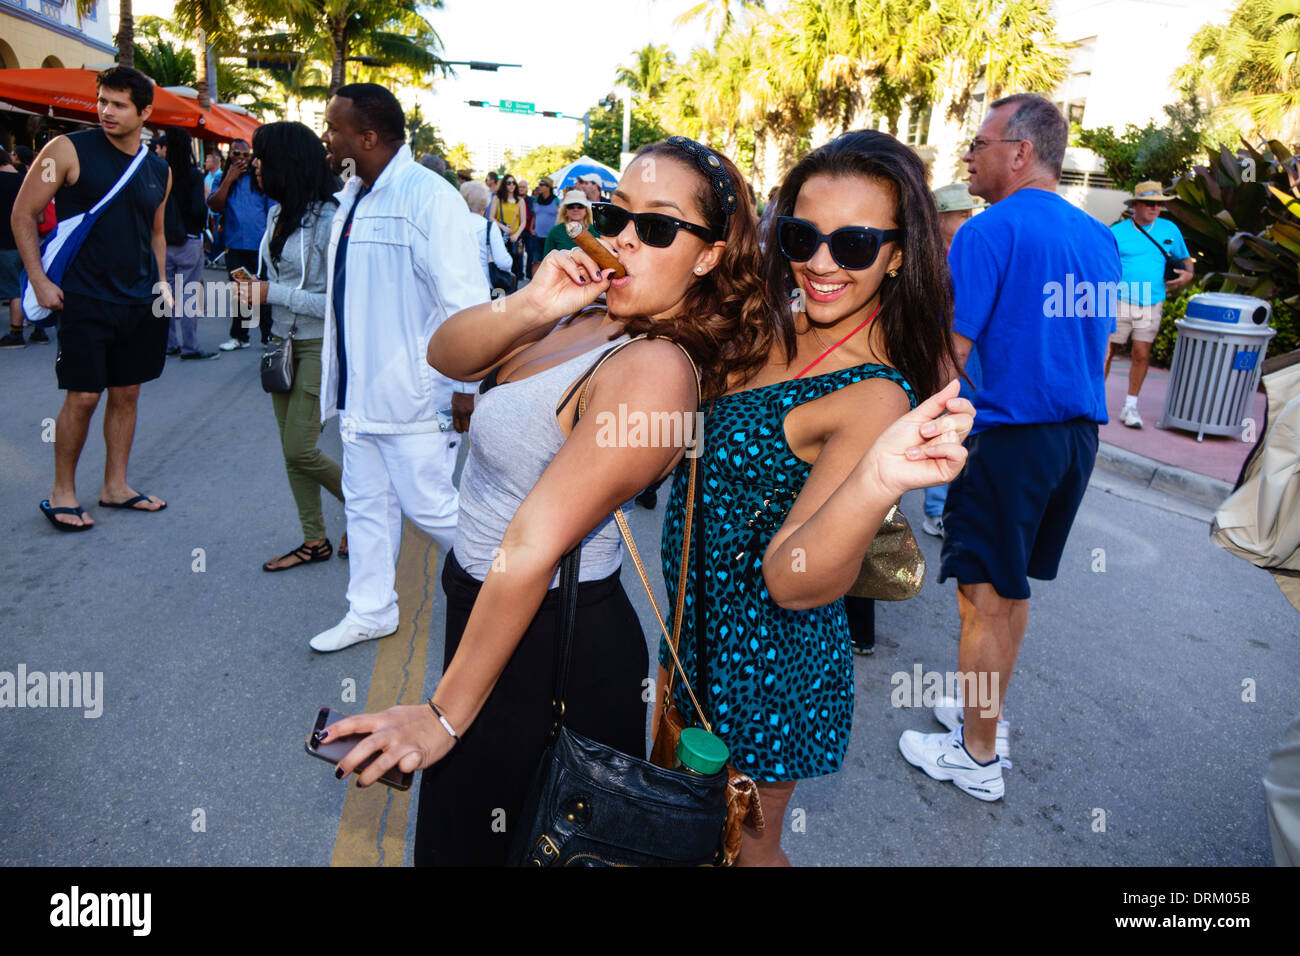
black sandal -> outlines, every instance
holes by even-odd
[[[267,572],[277,572],[311,563],[328,560],[333,554],[333,547],[327,538],[322,544],[314,545],[303,544],[294,550],[273,560],[278,562],[290,557],[299,558],[296,563],[279,567],[272,567],[271,561],[264,563],[263,570]]]

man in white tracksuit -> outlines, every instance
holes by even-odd
[[[491,298],[478,258],[478,237],[470,232],[463,199],[447,181],[414,162],[406,144],[404,114],[393,93],[373,83],[341,86],[327,104],[325,142],[333,169],[345,177],[330,239],[320,402],[323,422],[338,412],[343,443],[342,483],[350,551],[349,609],[342,621],[310,640],[316,651],[333,651],[396,632],[399,618],[394,584],[403,513],[448,551],[454,543],[459,498],[452,480],[459,434],[467,428],[475,386],[446,379],[426,363],[428,341],[446,316]],[[451,405],[456,431],[440,431],[437,412]]]

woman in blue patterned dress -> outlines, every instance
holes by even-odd
[[[797,780],[838,771],[847,748],[853,703],[853,659],[842,597],[854,581],[877,528],[903,490],[937,483],[960,470],[974,409],[957,394],[949,342],[952,296],[936,208],[916,153],[884,133],[848,133],[804,157],[783,182],[764,252],[773,299],[793,306],[777,313],[766,360],[707,406],[692,539],[704,542],[699,565],[691,558],[680,652],[687,674],[695,674],[696,626],[704,636],[706,680],[694,682],[700,705],[730,749],[732,763],[756,779],[768,827],[761,835],[746,829],[740,865],[789,865],[780,845],[783,817]],[[666,517],[661,548],[670,606],[675,602],[687,484],[685,467],[677,468]],[[693,707],[681,692],[674,699],[689,721]],[[671,660],[661,645],[661,685]]]

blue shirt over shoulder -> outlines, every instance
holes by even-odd
[[[1110,229],[1055,193],[1039,189],[1021,189],[964,223],[955,236],[948,256],[955,289],[954,331],[975,342],[981,362],[982,384],[974,399],[977,412],[972,434],[1000,425],[1064,422],[1081,418],[1107,423],[1102,367],[1109,337],[1113,330],[1121,261]]]
[[[1139,228],[1131,218],[1110,227],[1117,243],[1122,266],[1122,284],[1119,295],[1123,301],[1139,305],[1148,305],[1165,301],[1167,294],[1164,277],[1165,257],[1151,240],[1160,244],[1168,255],[1180,261],[1185,260],[1190,255],[1181,233],[1175,224],[1168,220],[1159,218],[1143,231],[1152,239],[1139,235]]]

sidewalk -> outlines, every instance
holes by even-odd
[[[1150,368],[1141,390],[1139,408],[1144,423],[1141,429],[1126,428],[1118,418],[1128,388],[1129,359],[1117,357],[1112,363],[1111,372],[1106,384],[1109,423],[1100,428],[1098,466],[1147,482],[1154,486],[1216,508],[1230,492],[1245,459],[1254,446],[1237,438],[1207,435],[1199,443],[1194,432],[1158,428],[1169,380],[1168,370]],[[1264,427],[1265,396],[1257,391],[1250,415],[1256,423],[1257,434]]]

